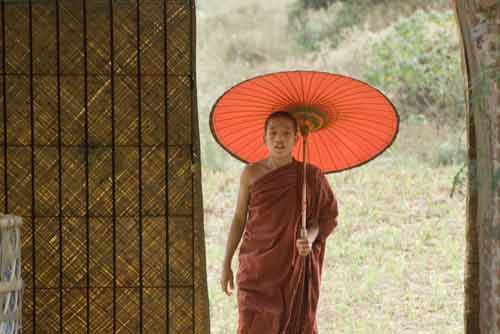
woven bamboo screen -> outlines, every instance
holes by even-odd
[[[23,297],[23,333],[209,333],[209,324],[202,209],[198,122],[196,106],[195,55],[195,1],[123,0],[1,0],[0,44],[2,74],[0,78],[0,168],[0,204],[6,213],[22,216],[22,277],[26,288]]]

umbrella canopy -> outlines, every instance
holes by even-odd
[[[258,76],[237,84],[225,92],[215,103],[210,113],[210,126],[213,136],[220,145],[234,157],[246,163],[253,162],[264,159],[269,153],[263,139],[265,118],[273,112],[280,110],[288,111],[297,119],[301,136],[307,138],[307,160],[304,159],[305,151],[304,140],[299,140],[291,153],[295,159],[316,165],[326,174],[345,170],[359,166],[373,159],[387,149],[395,139],[399,128],[399,117],[395,107],[382,92],[359,80],[342,75],[315,71],[282,71]]]

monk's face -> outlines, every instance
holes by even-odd
[[[277,117],[269,120],[267,127],[267,130],[264,137],[264,141],[268,149],[271,156],[284,157],[291,155],[292,150],[296,143],[298,138],[298,133],[294,129],[293,123],[291,120],[284,117]]]

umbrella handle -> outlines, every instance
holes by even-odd
[[[302,219],[301,238],[306,238],[307,236],[306,221],[307,199],[306,180],[307,150],[307,133],[303,138],[303,155],[304,159],[303,166],[304,167],[303,171],[302,204]]]

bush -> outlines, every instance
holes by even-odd
[[[374,5],[386,2],[391,0],[369,0],[367,4],[367,0],[298,0],[298,3],[301,9],[312,9],[316,10],[325,9],[336,3],[342,2],[347,3],[353,5],[364,5],[365,8],[368,5]]]
[[[302,8],[307,9],[309,8],[317,10],[320,9],[326,9],[332,4],[337,1],[335,0],[300,0],[299,3],[300,4]]]
[[[408,12],[413,13],[416,8],[439,7],[444,0],[427,0],[423,2],[419,0],[406,0],[402,2],[398,0],[295,0],[289,8],[288,13],[289,29],[295,36],[296,42],[304,49],[308,51],[315,51],[319,50],[321,44],[326,43],[329,48],[336,48],[344,40],[349,32],[354,28],[367,24],[370,26],[373,24],[366,21],[375,21],[378,26],[382,21],[385,27],[386,22],[390,22],[394,17],[405,16]]]
[[[321,43],[327,43],[330,48],[335,48],[344,38],[344,36],[348,29],[356,26],[362,22],[362,12],[363,4],[357,1],[328,1],[328,6],[318,6],[317,8],[312,5],[307,6],[303,0],[299,0],[290,7],[288,16],[289,28],[299,46],[308,51],[319,51]]]
[[[463,93],[463,78],[460,68],[460,55],[454,16],[451,11],[441,12],[425,12],[419,9],[415,14],[398,22],[388,29],[385,36],[370,45],[367,54],[368,61],[363,65],[363,77],[366,81],[391,95],[409,110],[424,114],[427,118],[442,121],[463,119],[464,107],[461,97]],[[403,119],[409,117],[403,110],[401,115]]]

